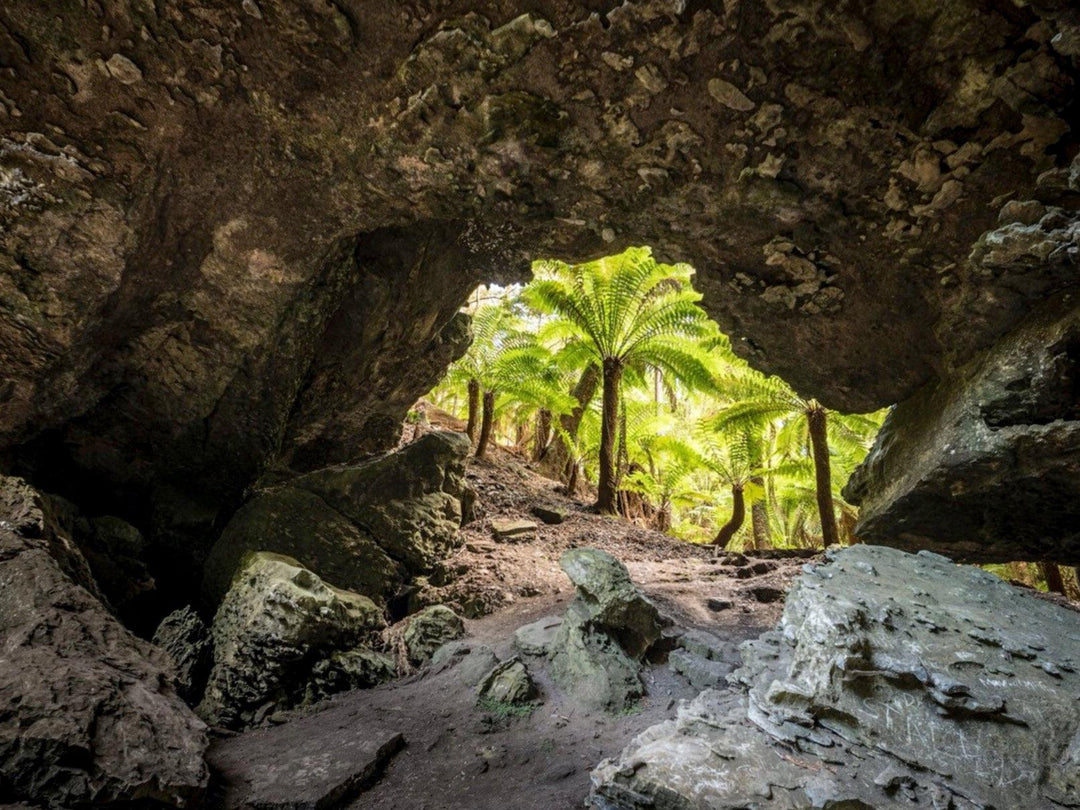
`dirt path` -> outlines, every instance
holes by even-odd
[[[585,710],[552,683],[545,659],[526,656],[525,661],[542,694],[534,711],[522,716],[498,716],[480,710],[462,658],[378,688],[341,695],[310,712],[294,728],[297,741],[332,731],[340,736],[401,732],[406,742],[375,783],[346,806],[384,810],[558,810],[581,807],[589,789],[589,773],[601,759],[617,754],[637,733],[672,716],[679,700],[694,698],[699,690],[670,669],[662,654],[642,671],[648,694],[629,713],[613,714]],[[447,603],[467,616],[465,641],[473,651],[486,647],[501,661],[518,654],[511,643],[515,629],[547,615],[561,615],[574,590],[557,563],[561,554],[575,545],[602,548],[625,563],[635,581],[681,629],[704,629],[727,641],[740,642],[774,626],[782,608],[782,595],[803,562],[799,559],[747,559],[735,554],[716,559],[711,548],[696,547],[623,521],[590,514],[584,505],[558,495],[553,482],[535,473],[516,455],[497,449],[489,461],[471,461],[468,477],[479,497],[478,519],[463,529],[464,545],[446,564],[450,583],[424,588],[413,597],[420,604]],[[495,543],[490,526],[494,518],[532,518],[531,510],[539,504],[563,510],[567,518],[557,526],[539,523],[535,536],[519,543]],[[288,753],[267,750],[270,761]]]

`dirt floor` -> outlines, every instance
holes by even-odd
[[[446,564],[448,583],[419,589],[415,603],[447,603],[467,616],[465,641],[472,650],[487,646],[501,661],[518,653],[512,644],[514,630],[541,617],[560,614],[573,596],[573,588],[558,564],[559,556],[570,547],[589,546],[605,550],[625,563],[634,580],[674,622],[675,629],[704,629],[727,641],[743,641],[775,625],[782,608],[783,593],[806,560],[780,555],[715,555],[712,548],[695,546],[617,519],[590,514],[586,505],[560,496],[556,483],[536,473],[519,455],[497,448],[489,460],[471,460],[467,476],[478,495],[477,519],[463,529],[463,546]],[[669,668],[662,653],[642,672],[648,695],[628,712],[613,714],[584,710],[552,683],[543,658],[523,657],[542,694],[534,710],[522,716],[497,716],[477,708],[475,692],[461,663],[426,669],[380,688],[341,695],[321,706],[312,729],[391,729],[404,735],[405,745],[374,784],[346,806],[387,810],[483,810],[487,809],[552,810],[581,807],[589,789],[589,772],[605,757],[614,756],[640,731],[673,716],[678,701],[694,697],[698,690]],[[490,527],[493,518],[526,518],[537,522],[536,537],[513,543],[496,542]],[[546,525],[531,514],[536,505],[559,508],[568,516],[559,525]]]

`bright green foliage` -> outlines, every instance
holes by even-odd
[[[495,432],[504,442],[538,441],[535,428],[542,415],[553,437],[565,445],[573,468],[598,485],[607,480],[611,508],[636,521],[697,542],[710,542],[733,516],[734,492],[738,489],[747,516],[728,548],[752,547],[751,509],[762,508],[760,524],[767,521],[772,543],[815,547],[823,542],[823,512],[833,515],[835,542],[850,542],[856,511],[842,499],[838,491],[869,448],[883,415],[845,415],[826,410],[816,401],[801,397],[780,379],[759,374],[734,355],[729,341],[698,306],[700,295],[690,287],[688,266],[657,264],[646,247],[635,249],[580,266],[545,260],[534,265],[536,279],[522,291],[473,310],[474,345],[433,394],[443,406],[459,407],[469,378],[495,394]],[[614,398],[594,397],[571,436],[562,429],[557,416],[569,413],[578,403],[570,394],[590,363],[603,370]],[[829,468],[828,492],[821,491],[820,465],[824,458]],[[817,419],[817,452],[810,432]]]
[[[711,387],[713,383],[706,352],[700,342],[716,332],[706,314],[697,304],[701,297],[689,284],[692,269],[685,265],[657,264],[648,248],[632,248],[623,253],[576,266],[552,260],[538,262],[534,267],[535,279],[525,290],[522,298],[540,312],[555,316],[543,334],[564,337],[572,345],[581,344],[601,369],[603,382],[601,432],[599,452],[597,509],[611,514],[617,508],[617,474],[614,455],[622,377],[641,378],[648,368],[655,368],[692,386]]]

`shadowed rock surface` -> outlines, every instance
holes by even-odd
[[[1007,561],[1019,557],[1065,563],[1080,561],[1080,299],[1066,295],[998,343],[984,358],[967,366],[952,381],[932,386],[896,407],[886,421],[870,454],[845,487],[844,495],[861,506],[856,534],[861,538],[909,549],[932,548],[966,561]]]
[[[966,810],[982,807],[1062,808],[1080,805],[1080,712],[1075,699],[1080,683],[1080,613],[1020,591],[980,569],[958,567],[938,555],[858,545],[832,555],[828,564],[810,568],[793,587],[778,629],[742,646],[743,667],[731,675],[735,689],[705,692],[679,709],[677,719],[645,731],[618,759],[605,761],[594,773],[592,804],[598,808],[699,808],[918,807]]]
[[[128,632],[98,600],[66,574],[66,570],[86,571],[86,563],[49,517],[43,498],[19,479],[0,477],[0,774],[0,801],[30,800],[60,807],[127,807],[136,802],[158,802],[178,808],[198,804],[209,776],[202,757],[207,746],[206,729],[172,689],[171,664],[162,652]]]
[[[240,558],[250,551],[269,551],[289,555],[337,585],[382,602],[394,595],[403,583],[416,576],[429,573],[457,546],[467,488],[463,471],[470,446],[467,436],[448,432],[432,432],[396,452],[357,465],[323,469],[294,479],[289,484],[258,493],[236,513],[211,551],[205,566],[204,596],[215,604],[228,588]]]
[[[155,632],[151,642],[165,651],[174,663],[177,692],[188,704],[194,706],[200,702],[213,660],[213,647],[209,629],[194,609],[190,605],[166,615]]]
[[[0,9],[0,226],[0,342],[6,359],[0,441],[12,463],[49,491],[98,495],[112,512],[149,531],[159,570],[196,565],[247,486],[275,460],[297,470],[350,461],[391,446],[403,412],[465,345],[468,329],[454,313],[475,282],[524,276],[528,259],[545,254],[584,259],[639,242],[697,266],[705,303],[742,353],[833,407],[864,411],[902,399],[962,363],[1017,323],[1029,303],[1077,283],[1067,247],[1075,220],[1074,121],[1078,12],[1072,3],[880,0],[840,7],[802,0],[713,4],[644,0],[601,9],[592,3],[544,0],[529,12],[499,0],[406,3],[348,0],[310,6],[272,0],[239,3],[199,0],[184,12],[131,0],[55,11],[34,0],[13,0]]]

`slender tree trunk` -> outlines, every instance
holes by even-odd
[[[745,516],[745,505],[743,488],[740,484],[732,487],[733,503],[733,510],[731,518],[721,527],[711,544],[725,549],[743,524]]]
[[[474,379],[470,379],[467,384],[468,394],[468,419],[466,432],[471,442],[475,443],[476,439],[477,425],[480,406],[480,386],[478,381]]]
[[[478,443],[475,455],[478,459],[485,457],[487,447],[492,431],[494,421],[495,399],[495,391],[484,391],[483,396],[482,419]]]
[[[750,480],[761,489],[761,496],[755,500],[751,507],[751,514],[754,546],[755,550],[762,550],[772,547],[769,525],[765,488],[765,480],[761,477],[755,477]]]
[[[618,414],[619,392],[622,370],[620,360],[608,357],[603,364],[602,420],[599,456],[598,495],[596,507],[600,513],[615,514],[617,510],[616,479],[615,460],[614,456],[616,435],[618,428]]]
[[[816,484],[816,497],[821,523],[823,543],[826,548],[838,542],[838,533],[832,498],[831,473],[827,434],[827,411],[815,402],[806,411],[814,461]]]
[[[579,464],[572,460],[568,462],[569,468],[567,473],[566,494],[571,497],[574,497],[577,487],[579,471]]]
[[[1041,574],[1047,584],[1049,592],[1066,595],[1064,582],[1060,571],[1057,565],[1053,563],[1043,562],[1039,562],[1038,567]]]
[[[563,432],[572,439],[576,437],[583,415],[596,393],[600,380],[600,369],[594,364],[590,364],[584,371],[571,392],[578,404],[570,413],[560,417],[560,424]],[[558,436],[549,446],[544,456],[544,460],[553,474],[560,475],[563,481],[567,481],[572,461],[572,453],[563,436]]]
[[[552,416],[551,411],[544,409],[540,409],[537,415],[536,427],[534,444],[532,456],[532,461],[538,461],[543,458],[551,437],[551,426]]]

